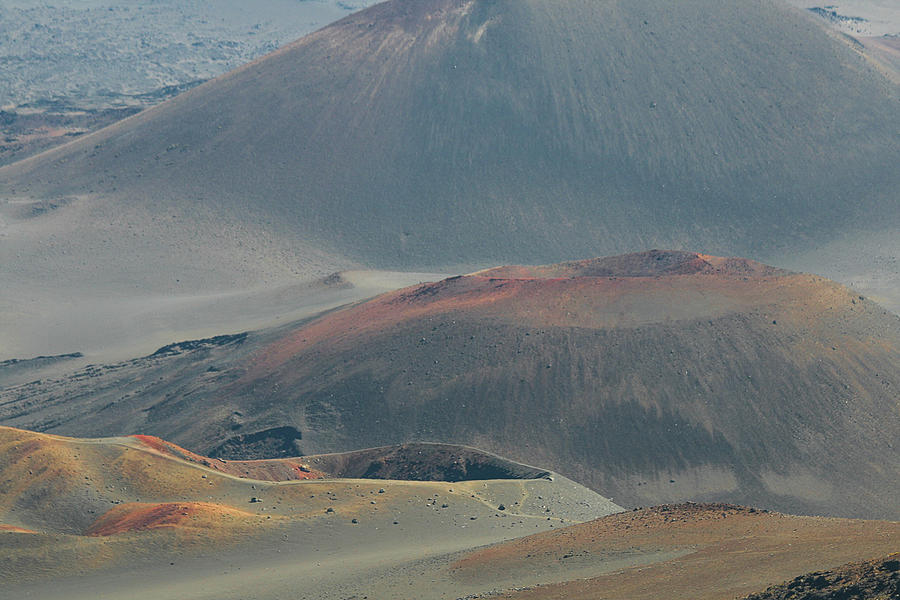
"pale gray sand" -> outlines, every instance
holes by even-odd
[[[196,206],[168,208],[159,213],[144,205],[128,209],[101,210],[94,201],[83,197],[48,203],[15,196],[0,200],[0,361],[82,351],[90,361],[123,359],[147,353],[174,341],[270,327],[411,284],[443,278],[440,273],[352,272],[341,278],[327,277],[337,271],[361,268],[360,264],[342,257],[325,246],[267,231],[264,226]]]
[[[895,0],[842,0],[836,1],[804,0],[783,0],[790,4],[801,9],[819,8],[826,12],[825,17],[831,25],[840,31],[853,35],[867,36],[900,35],[900,4]]]
[[[65,369],[70,370],[91,362],[118,360],[151,353],[159,347],[180,340],[202,338],[275,326],[311,316],[334,307],[368,298],[387,291],[423,282],[441,280],[446,275],[431,273],[373,272],[356,271],[345,273],[341,283],[333,284],[305,281],[291,282],[286,278],[281,284],[228,291],[213,291],[205,293],[130,293],[122,289],[103,293],[90,286],[82,289],[64,287],[44,290],[5,289],[0,301],[0,360],[77,352],[85,354],[85,358],[66,362]]]
[[[365,489],[409,488],[407,501],[361,512],[355,525],[340,507],[333,516],[316,517],[286,524],[274,531],[240,544],[209,544],[198,552],[168,545],[153,533],[145,536],[139,552],[117,566],[79,576],[51,577],[25,584],[0,585],[0,596],[54,600],[139,600],[165,598],[199,600],[264,599],[431,598],[455,598],[462,594],[486,592],[515,583],[501,580],[458,581],[448,577],[446,569],[456,554],[482,546],[618,512],[622,509],[598,495],[562,477],[554,475],[554,480],[501,481],[442,483],[379,482],[360,482]],[[642,556],[618,557],[610,565],[615,566],[659,558]],[[306,486],[313,493],[331,486],[328,481],[282,484]],[[507,508],[500,512],[494,502],[505,503]],[[542,506],[548,507],[552,516],[547,517]],[[429,502],[432,497],[447,507]],[[370,496],[381,502],[380,493]]]
[[[888,229],[880,232],[848,232],[805,252],[775,257],[771,263],[792,270],[814,273],[837,281],[857,291],[895,313],[900,314],[900,232],[894,229]]]

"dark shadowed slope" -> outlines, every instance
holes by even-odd
[[[897,518],[900,475],[896,444],[900,436],[900,318],[828,279],[778,270],[747,260],[715,258],[691,253],[655,252],[546,267],[507,267],[396,291],[299,325],[249,335],[241,344],[90,369],[67,377],[10,388],[0,394],[0,419],[7,424],[75,435],[147,431],[204,453],[227,448],[227,456],[262,456],[282,442],[284,426],[296,429],[289,441],[307,454],[414,441],[436,441],[474,445],[531,464],[544,464],[628,505],[704,499],[728,500],[794,512]]]
[[[858,50],[800,12],[768,0],[725,3],[713,0],[620,2],[529,0],[393,0],[365,10],[256,62],[121,123],[66,146],[0,170],[0,207],[7,230],[0,244],[3,279],[78,284],[98,279],[192,288],[252,285],[355,263],[396,268],[550,261],[658,246],[696,248],[732,255],[777,257],[828,239],[838,230],[858,233],[897,226],[900,171],[898,90]]]
[[[504,479],[527,479],[554,478],[547,471],[512,462],[491,454],[470,448],[444,444],[420,444],[407,444],[340,453],[306,456],[305,461],[314,469],[323,471],[332,477],[426,481],[458,481]]]

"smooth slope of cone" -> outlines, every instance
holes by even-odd
[[[97,260],[115,264],[141,252],[160,268],[188,273],[192,253],[210,270],[260,269],[270,276],[356,262],[393,267],[539,262],[658,246],[702,248],[731,255],[770,256],[827,241],[838,231],[864,231],[896,225],[900,180],[898,90],[858,50],[801,14],[766,0],[724,4],[713,0],[621,2],[526,0],[391,0],[345,19],[260,60],[92,136],[0,170],[0,191],[12,200],[47,199],[28,220],[11,220],[17,232],[9,248],[64,263],[77,250],[76,272],[88,272]],[[168,253],[133,235],[135,230],[159,239]],[[19,263],[20,276],[39,277],[45,272]],[[37,227],[39,222],[52,224],[52,234]],[[239,258],[217,264],[227,252]]]

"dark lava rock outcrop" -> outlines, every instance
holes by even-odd
[[[900,554],[894,554],[885,558],[851,564],[829,571],[816,572],[797,577],[789,582],[768,588],[765,592],[747,596],[744,600],[895,600],[900,597]]]

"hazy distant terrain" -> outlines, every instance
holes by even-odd
[[[900,3],[893,0],[850,0],[838,3],[819,3],[802,0],[786,0],[791,4],[821,19],[831,27],[855,40],[871,59],[891,76],[895,81],[900,82]]]
[[[34,287],[23,289],[8,288],[0,298],[0,313],[9,316],[3,327],[4,335],[0,343],[0,361],[79,352],[87,356],[75,360],[74,364],[114,360],[150,352],[175,340],[229,334],[285,323],[408,285],[442,278],[439,274],[371,271],[353,271],[313,281],[293,277],[288,273],[271,285],[247,285],[246,275],[236,271],[234,291],[220,288],[203,291],[188,287],[182,290],[164,284],[155,290],[143,285],[124,292],[112,285],[72,291],[64,298],[46,294],[46,288]],[[336,265],[332,263],[322,268],[325,273]]]
[[[0,105],[42,107],[57,102],[92,108],[153,103],[153,95],[168,87],[184,85],[212,78],[273,50],[371,3],[375,0],[265,0],[251,3],[234,0],[223,0],[212,3],[195,0],[157,0],[149,3],[124,0],[7,0],[0,5],[0,54],[5,68],[0,83]]]
[[[113,0],[64,1],[52,3],[36,0],[14,0],[0,5],[0,60],[5,68],[0,84],[0,166],[114,122],[160,102],[294,40],[377,0],[270,0],[251,4],[229,1],[211,4],[192,0],[164,0],[148,4]],[[866,45],[900,72],[900,7],[890,0],[864,0],[818,5],[800,0],[786,0],[797,7],[814,12],[838,30],[858,37],[867,36]]]
[[[125,117],[256,58],[369,4],[376,0],[265,0],[260,2],[179,0],[136,2],[124,0],[63,0],[56,2],[37,0],[11,0],[0,4],[0,162],[4,164]]]

